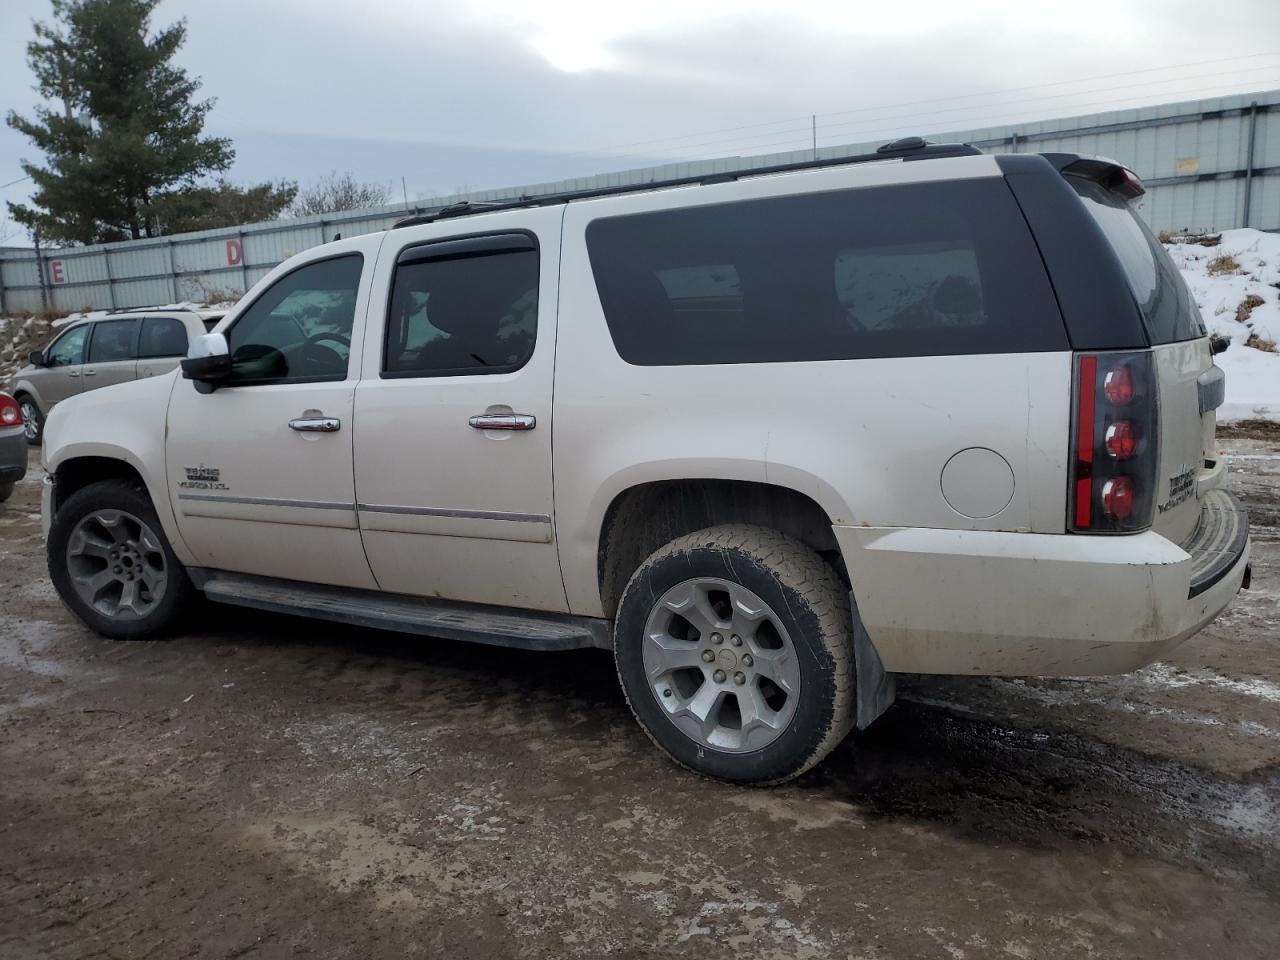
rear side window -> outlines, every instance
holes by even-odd
[[[539,257],[537,250],[529,249],[402,263],[396,267],[389,311],[383,377],[426,377],[506,373],[521,368],[531,356],[536,338]]]
[[[186,353],[188,345],[185,326],[178,319],[149,317],[143,320],[139,352],[139,358],[157,358],[182,356]]]
[[[101,363],[136,359],[135,342],[138,321],[134,319],[128,320],[100,321],[94,325],[90,342],[88,359],[88,363]]]
[[[599,219],[587,227],[588,253],[609,328],[621,358],[636,365],[714,364],[1068,350],[1065,329],[1033,239],[1003,178],[871,188],[738,202]]]
[[[1205,334],[1201,318],[1184,280],[1167,252],[1125,200],[1093,181],[1077,177],[1067,177],[1070,183],[1110,243],[1118,258],[1140,310],[1152,345],[1197,338]]]

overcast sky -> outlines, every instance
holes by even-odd
[[[811,114],[816,113],[820,146],[1101,111],[1127,106],[1280,87],[1280,2],[1270,0],[1075,0],[1067,5],[1033,0],[766,2],[747,0],[647,0],[643,3],[491,0],[163,0],[155,16],[158,24],[187,17],[190,37],[177,62],[204,80],[203,95],[218,99],[207,130],[234,139],[238,159],[231,175],[237,182],[282,177],[308,182],[332,169],[394,184],[398,200],[403,176],[410,200],[454,191],[550,180],[676,159],[761,153],[809,146]],[[48,0],[0,0],[0,110],[27,112],[36,101],[24,55],[32,18],[48,18]],[[6,127],[0,129],[0,185],[21,176],[18,161],[35,153],[25,140]],[[29,184],[0,189],[0,199],[21,199]]]

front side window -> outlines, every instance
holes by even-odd
[[[58,367],[79,364],[83,362],[84,349],[89,326],[84,324],[68,331],[58,339],[46,350],[45,358],[47,367]]]
[[[538,251],[526,249],[399,264],[396,269],[389,313],[383,372],[384,377],[419,377],[512,372],[525,364],[532,353],[536,335],[538,288]]]
[[[340,381],[346,379],[358,289],[363,268],[363,256],[354,254],[315,262],[299,268],[276,281],[240,316],[227,334],[232,363],[231,384]]]
[[[173,318],[163,318],[147,317],[143,322],[139,351],[139,358],[154,358],[177,357],[185,355],[188,347],[186,329],[182,322]]]
[[[90,342],[88,358],[88,363],[102,363],[131,360],[136,359],[135,344],[138,323],[136,319],[125,320],[101,321],[95,324]]]
[[[868,188],[697,206],[596,219],[586,229],[588,252],[605,319],[620,357],[636,365],[724,364],[1068,350],[1065,328],[1036,246],[1014,198],[1003,178],[988,178]]]

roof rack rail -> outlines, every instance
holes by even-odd
[[[407,216],[394,223],[391,229],[419,225],[454,217],[528,207],[557,205],[574,201],[692,185],[706,185],[736,181],[741,178],[896,159],[909,161],[951,157],[981,155],[982,151],[970,144],[956,143],[935,143],[919,137],[908,137],[881,145],[874,153],[801,161],[633,184],[548,194],[535,197],[526,195],[505,200],[477,201],[461,201],[434,212]]]
[[[124,313],[133,313],[151,310],[164,310],[167,312],[193,312],[188,308],[183,308],[177,307],[172,304],[159,304],[155,305],[149,305],[115,308],[105,311],[106,315],[114,315]]]

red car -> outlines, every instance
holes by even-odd
[[[13,397],[6,393],[0,392],[0,502],[7,500],[12,493],[15,484],[25,476],[27,465],[28,447],[25,435],[22,413],[18,404]]]

